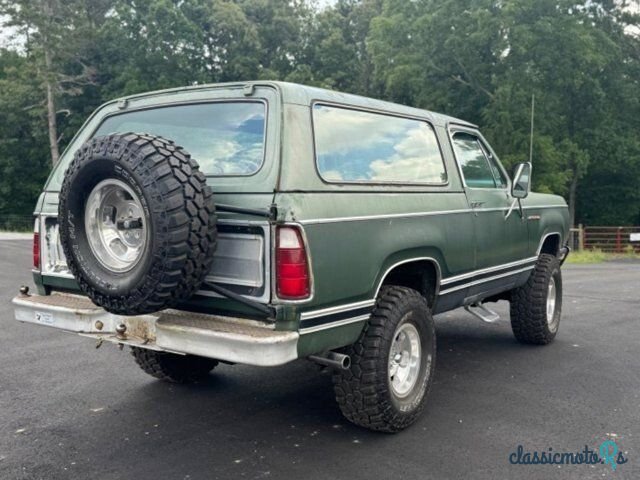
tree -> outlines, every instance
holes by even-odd
[[[35,68],[28,58],[15,52],[4,50],[0,50],[0,130],[0,215],[16,214],[29,215],[33,210],[35,201],[40,192],[49,168],[47,140],[46,132],[42,127],[42,110],[33,106],[41,104],[42,94],[41,86],[36,76]]]
[[[15,1],[0,0],[0,13],[9,17],[9,25],[15,27],[18,33],[25,38],[25,50],[35,69],[35,74],[42,84],[46,113],[50,154],[52,164],[56,164],[59,158],[58,115],[66,111],[57,109],[59,95],[72,95],[78,93],[83,86],[92,83],[95,75],[95,68],[85,63],[80,53],[82,44],[90,41],[91,23],[99,15],[94,15],[94,9],[104,14],[108,2],[101,0],[22,0]]]
[[[605,151],[599,147],[603,129],[615,136],[626,130],[619,122],[620,110],[629,111],[627,101],[618,94],[623,90],[631,98],[638,99],[638,89],[630,90],[635,81],[626,71],[632,63],[620,46],[626,42],[622,24],[614,18],[622,7],[607,1],[531,0],[458,0],[428,1],[421,2],[386,2],[382,14],[372,21],[369,43],[378,78],[382,84],[385,95],[395,100],[453,114],[480,124],[508,166],[528,158],[530,97],[535,93],[537,126],[534,147],[535,189],[566,195],[568,200],[572,224],[576,217],[579,184],[590,164],[604,162]],[[621,135],[615,145],[626,143]]]
[[[507,167],[528,159],[531,94],[536,96],[536,125],[533,148],[534,189],[564,195],[570,204],[572,220],[585,223],[640,223],[640,137],[640,17],[636,9],[628,8],[629,1],[595,0],[338,0],[321,8],[315,0],[0,0],[0,13],[17,29],[18,47],[0,52],[0,212],[29,212],[50,165],[87,116],[102,102],[118,97],[163,88],[215,82],[267,79],[287,80],[381,98],[454,115],[479,124]]]
[[[305,83],[365,95],[374,94],[373,71],[371,59],[366,46],[368,32],[371,19],[381,12],[381,0],[338,0],[334,7],[320,11],[304,26],[306,41],[296,63],[296,68],[286,79],[290,81]]]

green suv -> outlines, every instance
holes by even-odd
[[[273,367],[304,357],[332,370],[336,398],[342,412],[351,422],[375,430],[398,432],[417,419],[434,376],[436,343],[433,315],[461,307],[488,323],[499,318],[486,304],[504,299],[511,303],[511,326],[518,342],[547,345],[557,334],[561,314],[562,286],[560,267],[567,254],[568,210],[562,197],[530,192],[531,164],[519,164],[511,179],[475,125],[448,116],[368,98],[287,83],[249,82],[189,87],[138,95],[110,102],[97,109],[74,138],[51,175],[36,207],[33,272],[37,296],[24,287],[14,301],[16,319],[78,333],[93,340],[129,346],[138,365],[154,377],[176,382],[202,381],[219,362]]]

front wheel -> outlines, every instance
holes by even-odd
[[[512,291],[510,309],[511,322],[512,330],[517,340],[521,343],[543,345],[551,343],[554,339],[558,331],[561,316],[562,300],[562,279],[559,260],[555,255],[541,254],[533,271],[526,284]]]
[[[425,405],[425,399],[431,384],[435,366],[436,342],[434,322],[427,301],[416,291],[405,287],[392,286],[383,288],[379,295],[375,308],[363,332],[357,342],[348,348],[351,364],[349,369],[337,371],[333,377],[334,388],[337,401],[342,412],[347,419],[356,424],[372,430],[391,432],[398,432],[415,422]]]

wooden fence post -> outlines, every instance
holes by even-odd
[[[579,224],[578,227],[579,231],[578,232],[578,250],[582,251],[583,249],[584,251],[584,244],[585,238],[583,224]]]
[[[618,227],[616,233],[616,253],[622,253],[621,236],[622,227]]]

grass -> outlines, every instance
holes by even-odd
[[[589,264],[600,263],[608,261],[623,259],[636,259],[640,260],[640,254],[633,251],[633,249],[629,249],[623,253],[609,253],[596,249],[592,250],[572,251],[565,262],[568,264]]]
[[[33,227],[25,228],[27,227],[23,228],[12,228],[10,229],[0,228],[0,233],[32,233],[33,231]]]
[[[0,216],[0,232],[33,232],[34,222],[33,217],[16,216]]]

